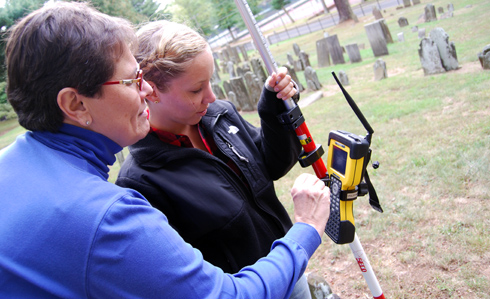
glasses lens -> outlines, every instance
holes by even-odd
[[[137,78],[135,78],[139,81],[137,81],[137,85],[140,91],[142,90],[143,71],[141,70],[139,70],[137,74]]]

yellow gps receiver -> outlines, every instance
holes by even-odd
[[[331,196],[330,216],[325,229],[325,233],[337,244],[343,244],[350,243],[354,240],[355,234],[355,225],[353,213],[353,201],[359,196],[363,196],[369,192],[371,206],[377,211],[382,212],[375,190],[370,181],[366,169],[370,159],[371,153],[370,144],[372,133],[374,132],[355,103],[342,86],[334,73],[332,73],[348,102],[368,132],[365,137],[339,130],[330,132],[328,142],[327,165],[327,172],[329,173]],[[379,164],[375,162],[372,167],[377,168]]]

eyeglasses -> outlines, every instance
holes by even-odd
[[[138,70],[137,75],[135,79],[126,79],[115,81],[109,81],[102,84],[104,85],[123,84],[127,85],[128,86],[134,83],[136,83],[140,91],[142,90],[143,71],[142,70]]]

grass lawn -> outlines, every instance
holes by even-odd
[[[362,62],[353,64],[347,60],[346,64],[317,68],[316,41],[324,37],[322,31],[272,45],[271,49],[276,61],[287,62],[286,53],[294,54],[292,44],[296,43],[307,53],[323,87],[323,97],[302,109],[309,129],[316,142],[326,146],[329,131],[339,129],[364,136],[366,132],[346,101],[334,81],[331,72],[346,71],[351,85],[345,87],[353,98],[374,130],[372,145],[372,161],[380,161],[380,169],[367,168],[384,210],[383,214],[374,211],[369,205],[367,196],[358,198],[354,205],[357,233],[387,298],[490,298],[490,216],[490,71],[481,68],[477,55],[490,41],[490,2],[485,0],[432,1],[422,0],[422,4],[401,9],[392,8],[382,11],[395,43],[388,45],[389,55],[380,57],[387,64],[388,78],[380,81],[374,81],[373,65],[377,58],[373,56],[363,26],[374,21],[374,16],[368,13],[356,23],[347,22],[325,30],[330,35],[337,34],[341,45],[353,43],[364,44],[366,49],[361,50]],[[325,236],[324,241],[312,258],[307,270],[322,275],[341,298],[370,298],[371,294],[347,245],[336,245]],[[414,26],[426,29],[427,34],[436,27],[443,28],[455,44],[460,70],[425,77],[418,57],[419,37],[410,29]],[[282,201],[292,216],[293,206],[289,193],[295,178],[302,172],[314,173],[312,169],[296,165],[290,173],[276,183],[276,189]],[[452,18],[425,23],[420,18],[427,3],[446,9],[448,3],[453,3],[455,10]],[[0,124],[0,148],[12,142],[23,131],[16,124]],[[249,112],[242,115],[251,123],[259,125],[257,113]],[[111,168],[110,181],[114,181],[120,167],[117,163]],[[397,21],[401,17],[408,18],[409,26],[400,28]],[[398,32],[404,32],[405,42],[397,42]],[[304,80],[303,72],[298,72],[299,81]],[[312,94],[304,91],[302,98]],[[256,52],[249,56],[259,57]]]

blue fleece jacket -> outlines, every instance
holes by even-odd
[[[136,191],[119,187],[107,181],[109,168],[115,161],[114,155],[122,148],[104,136],[81,128],[65,124],[58,133],[40,132],[28,132],[18,137],[12,145],[0,151],[0,298],[250,298],[281,298],[288,297],[297,279],[305,269],[309,258],[322,241],[313,227],[302,223],[295,224],[285,237],[275,242],[269,255],[234,275],[227,274],[203,260],[201,253],[186,243],[168,224],[166,216],[154,208]]]

